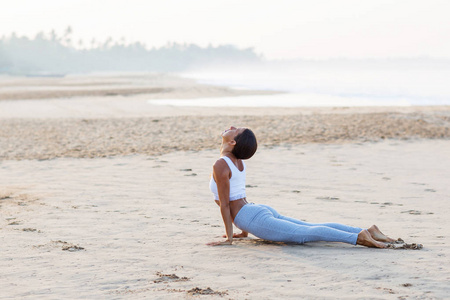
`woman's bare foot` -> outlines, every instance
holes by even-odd
[[[358,245],[362,245],[368,247],[382,248],[386,248],[387,247],[384,243],[377,241],[373,238],[372,237],[368,230],[363,230],[358,234],[357,243]]]
[[[382,233],[376,225],[372,225],[367,231],[369,232],[373,239],[377,240],[376,241],[393,243],[397,240],[390,238]]]

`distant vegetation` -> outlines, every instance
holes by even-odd
[[[78,72],[113,71],[151,71],[164,72],[183,71],[195,66],[200,66],[214,64],[238,64],[244,62],[258,62],[262,59],[255,53],[253,48],[239,49],[231,45],[211,46],[202,48],[194,44],[184,44],[170,43],[163,47],[150,49],[140,42],[127,44],[123,41],[114,41],[111,37],[102,43],[92,40],[88,45],[82,40],[75,43],[72,39],[72,30],[69,26],[60,37],[53,31],[47,34],[40,32],[32,39],[14,34],[0,39],[0,73],[19,75],[55,75]]]

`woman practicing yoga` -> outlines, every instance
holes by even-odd
[[[250,203],[246,201],[245,185],[246,169],[243,160],[251,158],[257,149],[257,141],[251,129],[231,127],[222,133],[221,158],[213,165],[213,174],[210,181],[210,188],[215,197],[215,201],[220,207],[221,214],[225,225],[227,240],[209,243],[208,245],[231,245],[234,238],[248,237],[248,232],[264,240],[279,242],[286,242],[303,243],[315,241],[341,242],[369,247],[386,248],[386,244],[396,241],[386,236],[374,225],[367,229],[358,228],[335,223],[326,223],[320,224],[308,223],[281,215],[275,210],[269,206]],[[238,234],[233,234],[233,222],[242,232]]]

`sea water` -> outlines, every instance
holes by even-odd
[[[198,106],[297,107],[307,106],[311,107],[330,106],[409,106],[450,105],[450,60],[412,59],[411,60],[355,61],[346,60],[324,61],[311,61],[267,63],[259,65],[234,67],[212,67],[195,70],[181,74],[182,76],[195,79],[202,84],[225,86],[236,89],[276,91],[281,94],[267,95],[211,98],[189,99],[176,99],[154,100],[150,102],[154,104],[189,106]]]

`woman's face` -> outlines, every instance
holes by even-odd
[[[221,135],[223,139],[225,139],[229,141],[234,139],[237,135],[243,132],[246,128],[241,127],[237,128],[232,126],[230,128],[224,131],[223,131]]]

